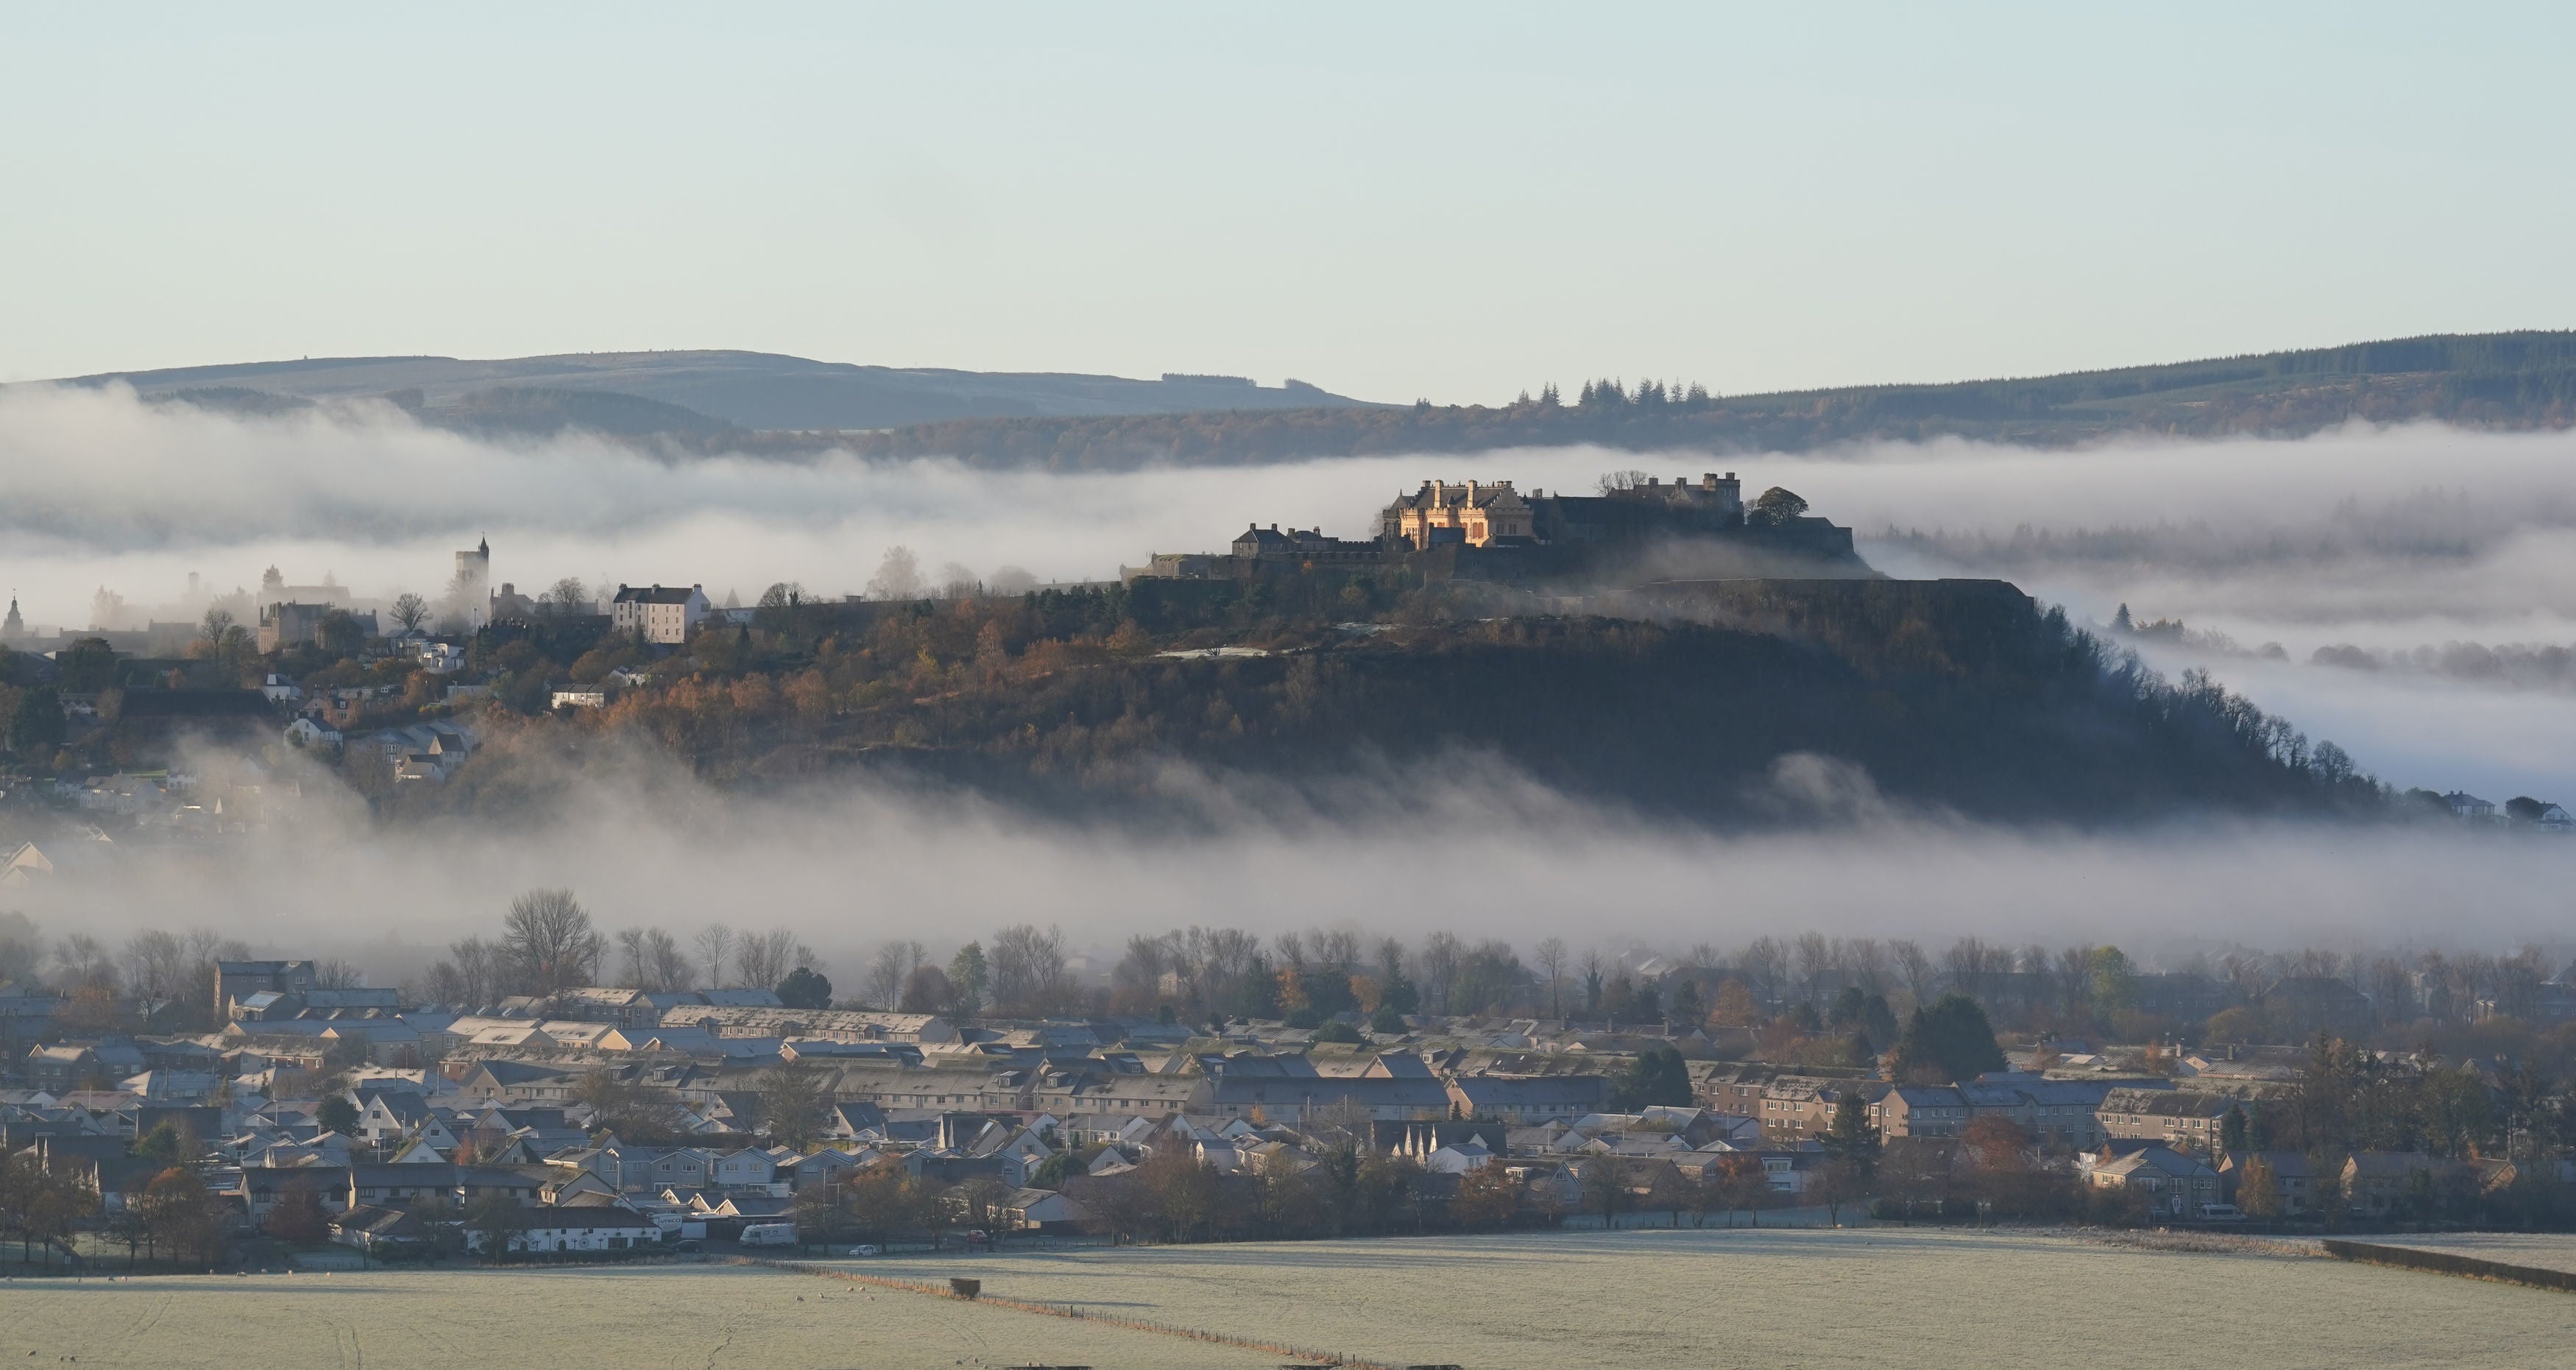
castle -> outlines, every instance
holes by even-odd
[[[1374,539],[1335,539],[1315,530],[1248,527],[1225,553],[1157,553],[1146,567],[1127,571],[1127,579],[1234,579],[1275,571],[1418,565],[1430,574],[1476,578],[1550,575],[1632,558],[1656,545],[1704,540],[1739,543],[1746,552],[1858,566],[1849,530],[1822,518],[1798,516],[1750,524],[1736,473],[1674,478],[1636,477],[1612,481],[1597,495],[1551,495],[1537,488],[1523,494],[1511,480],[1456,483],[1429,479],[1380,510]]]
[[[1739,478],[1730,471],[1723,476],[1705,473],[1696,484],[1679,477],[1667,486],[1658,478],[1614,487],[1597,496],[1550,496],[1535,488],[1524,498],[1508,480],[1488,484],[1427,481],[1413,494],[1401,495],[1380,513],[1380,541],[1419,551],[1445,545],[1503,548],[1634,541],[1658,534],[1717,532],[1744,524],[1744,509]]]

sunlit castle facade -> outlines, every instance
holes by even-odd
[[[1525,498],[1510,481],[1451,483],[1427,480],[1415,493],[1401,495],[1380,513],[1381,540],[1417,552],[1445,545],[1504,548],[1538,545],[1621,543],[1662,535],[1721,531],[1742,526],[1744,514],[1740,479],[1730,472],[1671,480],[1632,474],[1615,482],[1599,495],[1550,495],[1534,488]]]
[[[1381,537],[1422,550],[1449,543],[1482,548],[1502,540],[1506,546],[1534,538],[1532,509],[1508,480],[1484,484],[1471,480],[1460,486],[1436,480],[1424,482],[1418,492],[1400,496],[1381,513]]]

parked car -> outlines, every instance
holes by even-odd
[[[685,1239],[676,1243],[671,1249],[678,1254],[698,1254],[703,1252],[703,1243],[696,1239]]]
[[[882,1254],[881,1246],[874,1244],[859,1244],[852,1247],[850,1254],[854,1256],[876,1256]]]
[[[2225,1203],[2204,1203],[2198,1208],[2201,1221],[2216,1222],[2240,1222],[2245,1220],[2246,1216],[2237,1205]]]

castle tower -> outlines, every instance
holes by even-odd
[[[25,627],[16,598],[13,593],[5,619],[0,621],[0,641],[15,641],[25,636]]]
[[[451,586],[466,631],[471,632],[488,626],[491,620],[490,557],[488,538],[483,538],[475,549],[461,550],[455,553],[456,572]]]

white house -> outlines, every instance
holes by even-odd
[[[604,689],[596,685],[575,685],[555,686],[550,693],[550,707],[557,709],[572,708],[606,708],[609,696]]]
[[[528,1224],[510,1238],[513,1249],[534,1252],[602,1251],[658,1244],[663,1235],[661,1226],[646,1216],[626,1207],[586,1206],[569,1207],[530,1207],[523,1210],[523,1221]],[[481,1250],[481,1233],[468,1227],[465,1241],[468,1251]]]
[[[1424,1168],[1433,1173],[1463,1175],[1481,1167],[1493,1158],[1492,1151],[1480,1143],[1470,1140],[1439,1147],[1424,1159]]]
[[[284,727],[283,738],[287,745],[301,749],[324,748],[337,748],[343,743],[343,736],[338,730],[327,727],[309,717],[299,717]]]
[[[659,586],[639,587],[621,585],[611,603],[612,627],[615,631],[640,633],[647,642],[680,646],[710,613],[713,608],[700,585],[683,588]]]
[[[776,1184],[777,1157],[766,1150],[746,1147],[717,1157],[712,1166],[712,1187],[729,1190],[753,1190],[770,1191]]]
[[[2565,807],[2553,803],[2545,806],[2536,821],[2542,832],[2562,836],[2576,834],[2576,817],[2572,817]]]

